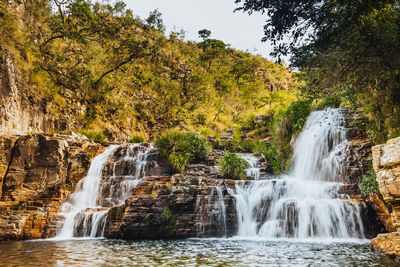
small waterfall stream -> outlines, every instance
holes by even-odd
[[[139,184],[141,180],[145,175],[145,169],[147,157],[153,146],[148,147],[137,144],[128,144],[126,148],[121,150],[123,155],[119,155],[115,162],[111,162],[112,166],[111,175],[104,174],[104,168],[110,158],[121,146],[112,145],[103,153],[94,158],[88,171],[88,175],[77,184],[75,192],[70,196],[68,200],[61,208],[61,213],[65,218],[64,223],[56,237],[58,239],[68,239],[76,237],[101,237],[103,234],[107,212],[112,207],[122,205],[126,199],[130,196],[132,189]]]
[[[250,177],[255,180],[259,180],[260,178],[260,164],[259,160],[255,155],[251,154],[239,154],[239,156],[248,162],[250,168],[246,169],[246,176],[249,177]]]
[[[245,237],[284,238],[297,238],[301,239],[314,238],[364,238],[364,232],[359,205],[347,196],[338,194],[341,186],[342,168],[341,163],[345,155],[346,135],[342,110],[338,109],[328,109],[323,111],[315,111],[309,117],[304,128],[295,145],[292,171],[287,175],[277,178],[262,180],[258,180],[259,176],[256,171],[252,170],[253,166],[248,170],[248,174],[252,172],[255,181],[250,183],[240,181],[236,183],[236,192],[230,192],[235,196],[238,219],[238,236]]]

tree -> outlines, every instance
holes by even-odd
[[[210,31],[206,29],[202,29],[204,30],[200,30],[198,33],[200,38],[204,39],[202,40],[204,41],[210,37],[211,35],[211,31]]]
[[[159,32],[164,33],[165,31],[165,26],[163,25],[162,14],[158,9],[154,9],[156,10],[151,11],[146,21],[149,26],[153,27],[159,31]]]
[[[382,142],[387,138],[400,135],[400,0],[371,1],[367,0],[353,1],[329,1],[315,0],[309,1],[245,0],[237,0],[236,3],[240,5],[238,9],[247,12],[262,12],[268,16],[264,29],[265,35],[262,41],[270,41],[275,47],[273,55],[278,57],[290,54],[292,66],[296,67],[305,73],[307,84],[303,89],[306,94],[314,99],[336,97],[342,101],[344,105],[351,105],[355,108],[361,108],[369,121],[367,128],[372,139],[376,142]]]

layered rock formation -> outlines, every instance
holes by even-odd
[[[376,250],[391,256],[394,256],[400,259],[400,186],[400,138],[390,139],[386,144],[372,147],[373,157],[373,166],[377,176],[377,180],[379,184],[380,191],[391,212],[390,220],[396,232],[385,234],[381,234],[371,242],[371,247]]]
[[[133,190],[132,196],[127,200],[125,205],[111,209],[108,215],[105,236],[111,238],[134,239],[184,238],[191,237],[207,237],[230,236],[237,232],[237,221],[233,195],[228,194],[227,190],[234,187],[234,180],[207,179],[207,177],[177,174],[173,176],[163,176],[149,177]],[[226,213],[220,211],[225,208]],[[227,217],[221,217],[224,213]]]
[[[50,216],[58,211],[59,207],[73,190],[77,182],[85,176],[92,158],[104,149],[100,146],[79,135],[62,135],[0,136],[0,240],[31,239],[42,238],[49,221]]]

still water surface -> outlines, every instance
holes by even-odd
[[[398,266],[395,261],[370,251],[368,241],[362,242],[343,243],[337,242],[333,243],[325,242],[320,243],[280,241],[253,240],[217,239],[200,239],[147,241],[131,242],[94,239],[90,240],[46,241],[0,243],[0,266],[146,266],[277,266]]]

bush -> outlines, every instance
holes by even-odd
[[[206,157],[210,149],[209,143],[203,139],[192,133],[186,133],[178,131],[170,131],[163,134],[156,139],[156,145],[159,150],[161,155],[167,158],[169,162],[175,171],[183,172],[188,163],[203,161]]]
[[[142,136],[138,135],[134,135],[128,139],[128,142],[131,143],[141,143],[145,142],[145,140]]]
[[[230,153],[224,155],[219,162],[220,172],[224,178],[231,179],[239,180],[240,179],[245,179],[244,171],[247,169],[249,164],[243,159],[237,155],[235,154]]]
[[[172,168],[175,172],[184,173],[184,172],[189,160],[189,158],[186,154],[173,152],[173,153],[170,154],[168,158],[168,162],[169,162]]]
[[[88,138],[92,140],[97,143],[104,145],[106,144],[106,140],[107,138],[104,134],[104,133],[100,131],[90,130],[80,130],[78,132],[84,135]]]
[[[379,185],[376,179],[376,175],[374,171],[373,170],[369,170],[367,174],[367,175],[364,176],[359,184],[359,188],[362,194],[367,195],[372,193],[376,193],[380,196]]]
[[[288,170],[292,156],[290,144],[293,137],[300,133],[311,111],[311,105],[309,101],[298,101],[293,103],[285,110],[275,115],[273,120],[270,124],[269,127],[272,137],[271,142],[269,147],[264,149],[263,153],[266,158],[271,164],[274,171],[277,174]]]

